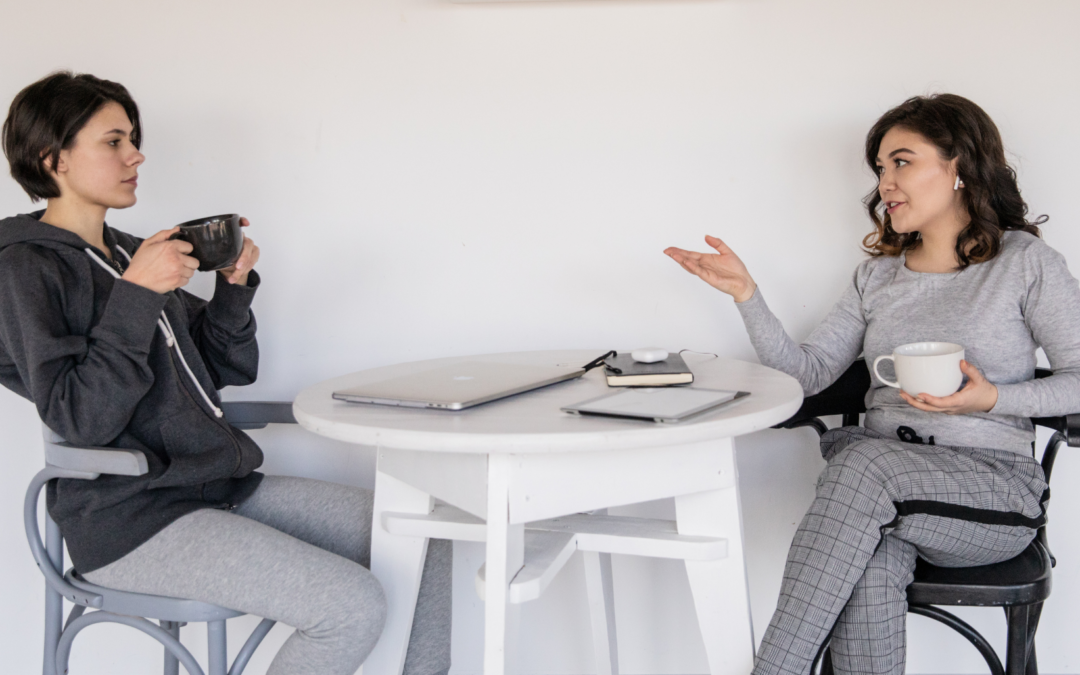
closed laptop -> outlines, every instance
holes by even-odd
[[[545,366],[467,361],[388,379],[334,392],[333,398],[349,402],[399,406],[458,410],[579,377],[586,372],[582,367],[566,366]]]

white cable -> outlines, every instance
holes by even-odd
[[[174,348],[191,381],[193,382],[206,403],[213,411],[216,417],[220,418],[223,417],[223,411],[214,404],[212,400],[201,386],[185,359],[175,338],[175,334],[172,329],[167,317],[163,311],[162,316],[169,331],[174,337]]]
[[[88,247],[84,249],[91,258],[93,260],[117,279],[121,278],[121,275],[114,269],[102,260],[95,254],[91,251],[93,250]]]
[[[120,279],[121,275],[114,269],[102,260],[89,248],[85,248],[85,250],[92,259],[115,278]],[[157,324],[165,337],[166,341],[168,347],[173,347],[175,342],[173,334],[169,330],[161,319],[158,319]],[[125,255],[130,263],[131,257],[121,248],[116,245],[116,249]],[[164,317],[164,312],[161,313]]]
[[[175,335],[168,329],[163,321],[160,318],[157,323],[166,339],[167,346],[171,348],[175,346]],[[101,265],[116,278],[122,277],[112,268],[103,262],[95,255],[91,254],[92,258]],[[130,264],[133,257],[117,244],[114,248],[124,256]],[[87,253],[92,252],[87,247]],[[165,317],[164,310],[161,315]]]
[[[215,405],[201,385],[186,361],[166,315],[162,310],[161,317],[157,322],[158,327],[165,337],[167,346],[174,349],[191,381],[195,386],[206,403],[211,409],[216,417],[223,418],[223,411]],[[84,249],[89,256],[116,279],[120,279],[121,275],[114,269],[98,257],[88,246]],[[120,246],[114,247],[125,256],[130,263],[132,257]]]

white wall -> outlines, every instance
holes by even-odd
[[[310,383],[348,371],[427,357],[546,348],[625,348],[653,344],[755,358],[731,302],[684,273],[660,253],[665,246],[700,247],[705,232],[721,235],[741,254],[791,334],[801,338],[824,315],[861,257],[857,243],[868,228],[858,200],[874,183],[859,157],[863,135],[880,113],[911,95],[946,90],[974,98],[999,122],[1033,212],[1051,214],[1045,237],[1080,269],[1076,112],[1079,105],[1077,3],[980,1],[589,0],[545,3],[453,4],[444,0],[357,0],[157,2],[2,0],[0,102],[53,69],[70,68],[124,82],[142,106],[146,142],[137,207],[110,215],[110,224],[143,235],[200,215],[238,210],[252,219],[265,282],[256,301],[263,357],[259,383],[226,396],[285,400]],[[821,464],[809,432],[764,432],[739,443],[755,620],[759,637],[776,599],[784,553]],[[0,573],[4,577],[0,641],[6,672],[31,673],[38,667],[41,585],[20,532],[21,494],[41,461],[33,406],[4,391],[0,400],[6,470],[0,480]],[[683,573],[676,564],[619,558],[615,572],[625,673],[701,673],[706,668]],[[574,563],[543,599],[523,609],[519,673],[592,673],[580,564]],[[1080,545],[1071,486],[1080,466],[1067,451],[1057,472],[1051,538],[1060,562],[1038,640],[1044,673],[1078,672],[1073,633],[1080,596]],[[371,485],[372,454],[289,429],[260,432],[269,470]],[[73,673],[148,673],[161,658],[148,639],[97,626],[75,647]],[[479,673],[482,607],[470,588],[481,550],[458,546],[454,673]],[[913,673],[973,673],[985,670],[972,648],[917,617],[911,619],[909,669]],[[0,181],[0,214],[29,211],[32,206],[13,181]],[[963,613],[1003,646],[1003,621],[995,610]],[[663,514],[670,504],[643,505],[637,512]],[[263,652],[252,673],[264,670],[272,650]],[[126,660],[115,651],[121,644],[136,648]],[[192,287],[207,294],[211,282],[201,278]]]

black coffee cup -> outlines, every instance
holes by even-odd
[[[198,268],[201,271],[212,271],[229,267],[237,261],[243,249],[243,237],[239,214],[227,214],[210,217],[204,217],[179,224],[180,231],[170,238],[184,240],[193,245],[193,251],[189,254],[201,262]]]

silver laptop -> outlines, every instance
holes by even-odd
[[[505,364],[475,361],[440,367],[371,383],[333,393],[334,399],[352,402],[411,407],[458,410],[579,377],[586,372],[582,367]]]

